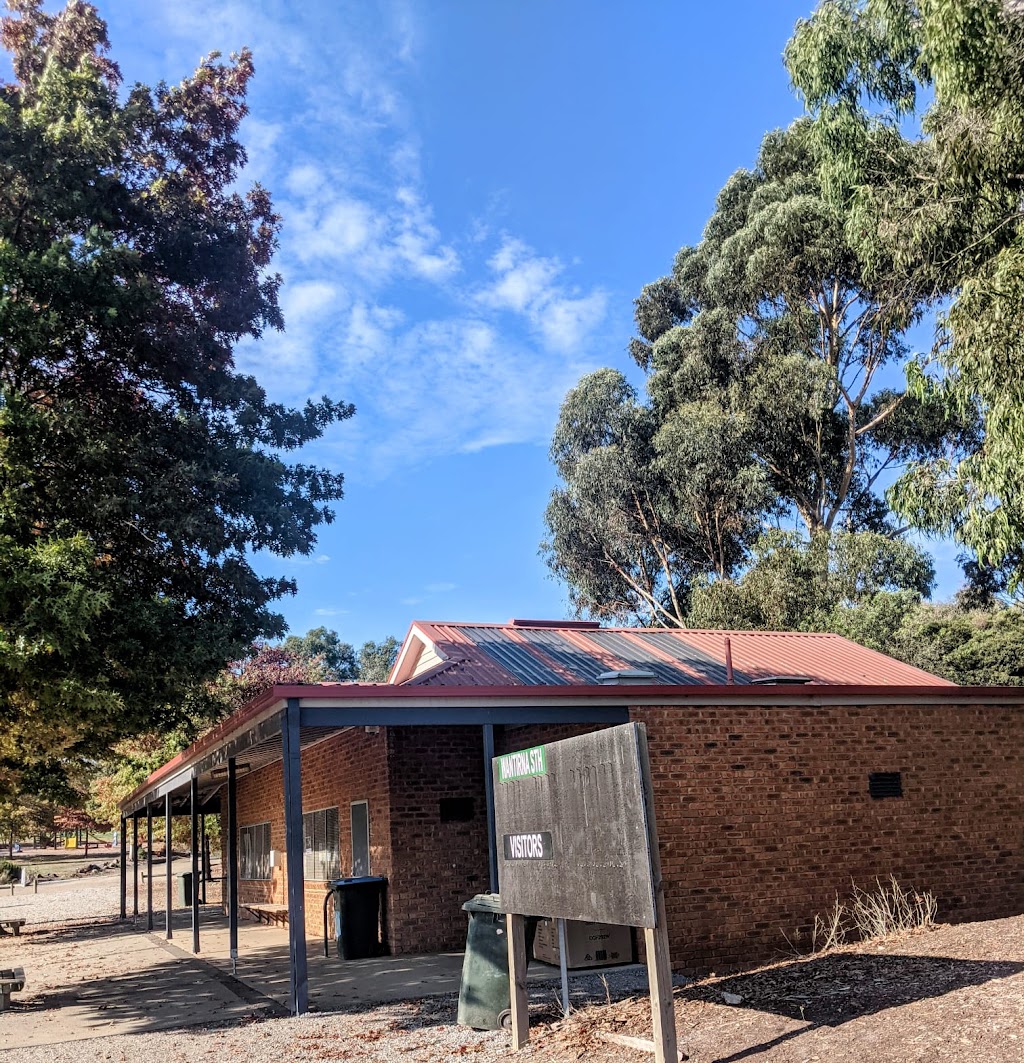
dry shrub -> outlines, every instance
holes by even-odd
[[[876,879],[876,889],[867,892],[854,885],[851,899],[844,904],[837,895],[832,908],[824,915],[815,915],[811,943],[811,952],[820,952],[835,948],[849,942],[884,939],[913,930],[933,928],[938,903],[930,891],[921,892],[903,887],[893,875],[885,884]]]

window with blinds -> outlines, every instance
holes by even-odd
[[[308,881],[326,881],[340,876],[339,840],[340,833],[338,808],[334,807],[303,814],[303,823],[304,877]]]
[[[270,853],[271,849],[270,822],[241,827],[239,831],[239,875],[240,879],[259,880],[269,880],[271,876]]]

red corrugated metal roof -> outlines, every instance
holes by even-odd
[[[630,628],[582,629],[577,625],[518,621],[514,624],[476,624],[461,622],[416,622],[412,629],[431,646],[442,662],[407,680],[405,685],[454,686],[591,685],[602,672],[642,667],[654,672],[661,683],[717,685],[726,680],[726,639],[730,643],[734,683],[747,684],[775,676],[805,677],[813,684],[835,685],[850,684],[893,686],[951,686],[955,684],[834,634],[820,633]]]
[[[232,736],[243,732],[265,711],[275,711],[290,697],[310,706],[351,705],[429,706],[457,702],[493,705],[500,714],[501,706],[536,701],[546,704],[579,703],[584,699],[600,704],[693,706],[729,703],[790,706],[801,705],[880,703],[888,704],[945,703],[969,705],[1010,705],[1024,709],[1024,687],[960,687],[911,668],[916,680],[908,684],[892,682],[830,683],[755,687],[746,682],[730,685],[697,683],[668,687],[663,684],[634,683],[624,687],[585,685],[538,686],[486,683],[470,685],[467,671],[460,665],[454,667],[463,681],[450,691],[418,685],[362,684],[354,683],[275,686],[258,696],[187,749],[152,773],[146,781],[121,802],[122,808],[178,770],[196,762],[202,754],[225,744]]]
[[[941,697],[989,698],[1020,703],[1024,694],[1019,688],[964,688],[833,634],[631,628],[598,628],[519,621],[516,625],[424,622],[413,623],[398,661],[419,642],[422,650],[429,644],[441,660],[402,684],[319,684],[273,687],[254,699],[152,774],[125,802],[195,761],[203,753],[221,745],[287,698],[329,702],[411,702],[418,697],[443,698],[442,687],[459,688],[451,697],[481,700],[515,697],[550,700],[620,697],[634,704],[654,704],[668,688],[667,704],[698,704],[704,696],[740,700],[752,696],[751,682],[773,676],[809,678],[807,686],[755,687],[758,703],[800,703],[803,698],[877,697],[881,688],[900,687],[904,698],[932,697],[931,691],[942,687]],[[637,668],[655,672],[656,681],[634,680],[627,688],[598,685],[600,672]],[[729,638],[735,682],[726,683],[725,648]]]

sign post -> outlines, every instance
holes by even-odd
[[[567,940],[565,920],[560,917],[557,922],[561,992],[563,1016],[568,1018],[570,1007],[567,964]]]
[[[643,725],[632,723],[495,757],[492,763],[495,797],[495,825],[502,900],[507,916],[513,1049],[518,1050],[528,1039],[524,916],[530,915],[643,927],[652,1007],[653,1049],[657,1063],[676,1063],[677,1049],[665,909],[646,735]]]
[[[664,888],[656,823],[653,811],[653,790],[650,776],[646,729],[641,727],[639,735],[643,766],[642,782],[645,800],[650,811],[647,821],[652,882],[655,900],[655,927],[645,927],[645,945],[651,1006],[653,1043],[656,1063],[676,1063],[678,1051],[674,1013],[674,1004]]]

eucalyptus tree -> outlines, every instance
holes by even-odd
[[[294,410],[270,401],[256,380],[236,370],[232,351],[239,340],[282,327],[276,274],[270,268],[280,223],[265,189],[236,184],[246,156],[237,134],[254,65],[247,51],[224,61],[214,54],[177,85],[122,89],[118,68],[109,56],[106,27],[91,5],[76,1],[52,15],[36,0],[8,0],[1,41],[10,53],[14,79],[0,84],[0,758],[15,764],[106,749],[126,734],[174,727],[187,690],[210,676],[259,637],[279,637],[285,628],[272,603],[295,588],[289,579],[259,575],[249,563],[250,552],[308,553],[342,488],[341,475],[292,460],[289,455],[353,409],[327,398]]]
[[[822,190],[819,136],[808,119],[766,136],[754,168],[737,171],[725,185],[699,244],[679,251],[671,274],[646,287],[636,302],[637,336],[629,350],[647,377],[647,401],[642,403],[622,376],[607,370],[584,379],[564,403],[551,455],[563,483],[554,493],[547,512],[549,535],[544,548],[553,571],[567,582],[576,607],[603,616],[639,616],[652,623],[686,624],[694,587],[726,582],[742,571],[762,530],[792,517],[803,526],[805,545],[820,536],[865,531],[893,537],[901,532],[883,497],[887,479],[907,461],[960,447],[971,438],[971,417],[956,417],[929,397],[911,397],[891,370],[908,360],[905,332],[921,317],[929,293],[859,252],[847,234],[847,208]]]
[[[762,469],[780,504],[796,512],[808,537],[835,529],[892,531],[896,529],[881,492],[887,474],[910,458],[956,443],[963,426],[936,406],[910,397],[887,367],[903,365],[909,355],[904,333],[920,318],[929,294],[861,255],[848,237],[844,207],[821,192],[818,139],[812,122],[805,120],[765,137],[755,169],[737,171],[722,191],[700,244],[680,250],[671,276],[643,290],[637,305],[638,338],[630,347],[638,363],[648,371],[652,408],[661,423],[690,405],[720,404],[745,425],[750,458]]]
[[[747,459],[743,427],[713,404],[678,412],[661,425],[650,406],[642,404],[622,374],[606,368],[583,378],[564,401],[550,452],[563,484],[553,491],[546,513],[548,536],[542,548],[554,573],[566,583],[575,608],[593,615],[653,625],[681,624],[688,612],[690,583],[701,573],[711,572],[723,578],[732,573],[759,532],[761,513],[771,500],[762,472]]]
[[[1024,536],[1024,278],[1024,6],[1015,0],[847,0],[825,3],[796,29],[785,55],[795,85],[806,101],[819,135],[821,172],[830,200],[847,206],[846,236],[861,253],[887,264],[893,275],[946,301],[930,358],[922,360],[913,378],[918,395],[935,394],[954,415],[980,412],[984,431],[964,453],[922,455],[893,493],[898,508],[912,521],[931,530],[951,532],[990,566],[1012,565],[1015,585],[1024,577],[1020,561]]]

